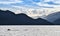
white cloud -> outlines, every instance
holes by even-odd
[[[20,3],[24,1],[18,0],[10,0],[8,1],[0,1],[0,4],[10,4],[15,3],[13,4],[17,3]]]
[[[39,6],[51,7],[60,7],[60,5],[53,5],[56,4],[60,4],[60,0],[45,0],[42,2],[34,3]],[[55,4],[49,4],[45,2],[50,2],[51,1]]]
[[[60,7],[60,5],[52,5],[41,3],[37,3],[38,6],[42,6],[51,7]]]
[[[0,0],[2,2],[6,2],[6,1],[10,2],[17,1],[21,1],[19,0]]]
[[[31,4],[37,4],[35,5],[41,6],[52,7],[59,7],[60,5],[50,5],[52,4],[49,5],[48,3],[44,3],[47,2],[51,1],[55,3],[60,4],[60,0],[45,0],[42,2],[40,2],[36,3],[31,0],[28,1],[34,2]],[[22,0],[7,0],[9,1],[6,0],[1,2],[1,0],[0,0],[0,4],[11,4],[20,3],[24,1]]]
[[[57,4],[60,4],[60,0],[44,0],[44,2],[50,2],[51,1]]]

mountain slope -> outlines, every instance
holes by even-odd
[[[55,21],[55,20],[60,18],[60,12],[55,12],[57,13],[53,13],[49,15],[45,18],[48,18],[46,19],[52,22]]]
[[[4,24],[13,25],[20,25],[18,24],[23,25],[51,25],[53,23],[48,22],[48,21],[41,18],[37,19],[33,19],[29,17],[25,14],[21,13],[22,14],[15,14],[12,12],[8,10],[6,11],[0,10],[0,24]]]
[[[52,23],[60,25],[60,18],[58,19],[57,19]]]

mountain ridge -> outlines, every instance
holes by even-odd
[[[35,19],[30,18],[30,17],[25,14],[21,13],[22,14],[15,14],[12,12],[8,10],[6,11],[0,10],[0,24],[11,25],[54,25],[52,23],[48,21],[41,18]]]

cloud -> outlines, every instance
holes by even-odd
[[[37,0],[39,1],[35,0],[0,0],[0,4],[9,4],[7,5],[19,3],[18,5],[21,5],[22,3],[23,7],[25,5],[29,7],[29,6],[33,7],[31,6],[42,7],[40,6],[45,7],[59,7],[60,5],[60,0]]]
[[[44,2],[52,2],[58,4],[60,4],[60,0],[44,0]]]
[[[43,6],[48,7],[60,7],[60,5],[54,5],[42,3],[35,3],[39,6]]]
[[[36,3],[36,5],[40,6],[51,7],[60,7],[60,0],[43,0],[45,1]]]
[[[3,1],[5,0],[2,1],[0,0],[0,4],[11,4],[15,3],[13,4],[23,2],[20,0],[7,0]]]

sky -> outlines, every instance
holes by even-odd
[[[19,13],[20,12],[21,13],[20,11],[21,9],[23,10],[24,9],[25,11],[22,12],[31,15],[31,14],[29,14],[31,12],[32,13],[31,9],[30,8],[37,10],[35,8],[38,8],[44,10],[44,9],[41,8],[56,8],[56,7],[60,7],[60,0],[0,0],[0,8],[4,9],[5,8],[5,9],[8,9],[14,11],[14,12]],[[37,14],[37,17],[39,13],[38,12],[40,11],[38,10],[37,13],[35,12],[35,14]],[[29,8],[30,12],[25,12]],[[49,9],[49,11],[52,11]],[[10,7],[11,9],[9,9]],[[15,9],[13,9],[14,7]],[[16,11],[15,9],[17,9]],[[32,16],[34,15],[34,14]],[[18,11],[17,11],[18,10]],[[48,12],[47,12],[48,13]],[[38,13],[38,14],[37,13]]]
[[[40,6],[45,7],[60,7],[60,0],[0,0],[0,7],[8,7],[17,6],[21,6],[34,7],[42,7]]]

